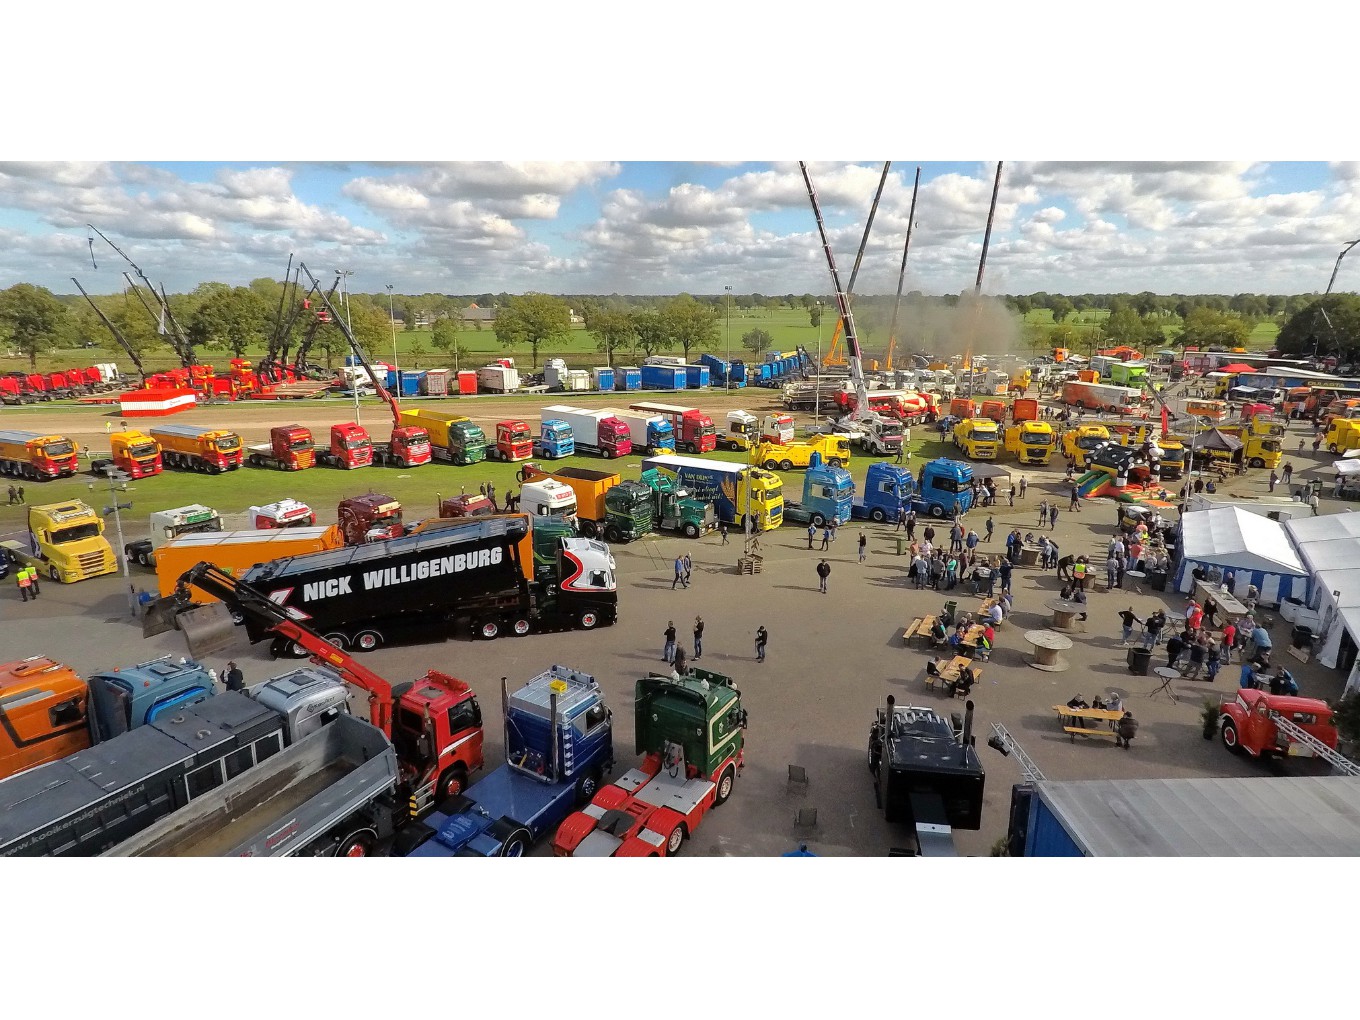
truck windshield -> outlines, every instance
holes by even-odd
[[[700,435],[715,435],[716,430],[714,425],[711,423],[700,428]]]
[[[937,476],[931,480],[931,487],[937,490],[954,493],[961,491],[961,486],[955,479],[941,476]]]
[[[46,444],[43,448],[43,452],[49,457],[54,458],[68,456],[74,452],[74,447],[72,443],[68,441],[60,441]]]
[[[997,433],[996,425],[990,426],[980,426],[974,427],[973,432],[974,438],[980,440],[995,440]]]
[[[1079,438],[1077,442],[1078,447],[1084,450],[1092,450],[1104,443],[1108,441],[1108,437],[1102,437],[1095,435],[1087,435]]]
[[[1033,431],[1021,430],[1020,437],[1021,442],[1030,445],[1047,445],[1052,439],[1053,434],[1041,431]]]
[[[527,429],[521,430],[517,429],[510,432],[509,437],[509,441],[515,443],[527,441],[531,439],[531,434]]]
[[[100,533],[98,522],[90,522],[62,529],[54,530],[51,534],[51,541],[57,545],[98,537]]]
[[[241,443],[239,437],[233,436],[219,438],[216,442],[216,449],[222,453],[228,453],[236,451],[240,449]]]
[[[370,448],[372,444],[369,438],[361,439],[349,439],[344,442],[344,449],[359,449]]]
[[[129,449],[129,455],[136,459],[140,459],[149,458],[155,456],[157,452],[156,444],[152,443],[142,443],[134,446]]]
[[[309,438],[305,437],[296,437],[290,441],[289,448],[292,450],[303,450],[311,448],[312,444]]]

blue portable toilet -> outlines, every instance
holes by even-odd
[[[687,388],[706,388],[710,386],[711,376],[710,369],[707,365],[697,364],[686,365]]]
[[[600,391],[609,391],[615,389],[615,370],[611,367],[596,367],[592,370],[596,389]]]

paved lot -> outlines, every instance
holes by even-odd
[[[557,662],[595,673],[614,707],[619,762],[633,760],[632,687],[636,676],[659,667],[663,629],[670,618],[686,640],[696,612],[707,620],[703,666],[735,676],[751,715],[746,769],[729,804],[710,817],[684,852],[697,855],[773,855],[796,845],[793,817],[798,806],[817,806],[820,825],[807,839],[819,854],[880,856],[904,838],[876,812],[864,756],[873,708],[887,696],[948,710],[962,707],[921,684],[926,653],[901,647],[903,623],[959,596],[912,591],[906,580],[906,557],[896,557],[890,528],[869,525],[870,555],[864,565],[856,563],[857,526],[844,528],[833,550],[829,595],[818,594],[813,568],[821,553],[807,551],[805,533],[789,527],[765,539],[765,572],[758,576],[736,575],[737,539],[724,549],[715,535],[696,543],[670,538],[616,548],[620,580],[620,623],[596,632],[509,638],[489,643],[460,640],[381,650],[364,660],[394,682],[435,667],[460,676],[477,688],[488,719],[487,762],[499,762],[499,678],[523,679]],[[1140,616],[1161,600],[1174,607],[1181,596],[1092,594],[1088,632],[1074,636],[1070,672],[1049,675],[1026,666],[1023,632],[1042,625],[1058,586],[1055,575],[1021,567],[1015,572],[1016,615],[998,635],[998,647],[974,693],[979,751],[989,774],[982,830],[957,834],[962,852],[983,856],[1005,831],[1011,784],[1020,780],[1019,766],[984,746],[992,722],[1004,723],[1051,779],[1259,775],[1263,770],[1200,737],[1199,710],[1203,697],[1230,693],[1236,686],[1236,668],[1225,668],[1215,684],[1181,681],[1179,705],[1146,697],[1158,681],[1127,673],[1115,613],[1131,603]],[[48,653],[86,671],[183,650],[177,633],[146,641],[128,620],[123,579],[106,578],[73,586],[46,585],[40,602],[23,606],[9,585],[0,599],[0,624],[8,657]],[[1049,708],[1079,692],[1089,697],[1112,689],[1121,692],[1143,724],[1131,752],[1115,748],[1111,740],[1069,742]],[[1113,528],[1114,504],[1097,500],[1059,518],[1056,536],[1064,552],[1101,553]],[[996,509],[997,551],[1008,528],[1034,529],[1038,501],[1056,492],[1060,472],[1026,472],[1031,484],[1023,503]],[[1338,695],[1344,678],[1319,666],[1291,664],[1306,694],[1330,698]],[[282,671],[287,664],[270,662],[262,645],[239,653],[250,683]],[[695,569],[692,589],[671,591],[671,561],[680,550],[692,552]],[[1265,492],[1264,471],[1223,487],[1246,499]],[[768,662],[756,664],[751,638],[761,623],[771,631]],[[806,792],[788,788],[788,764],[804,765],[811,779]],[[1288,625],[1280,621],[1274,629],[1278,646],[1286,642]],[[985,513],[977,510],[968,519],[980,532]],[[1345,508],[1324,499],[1323,513]],[[1299,471],[1313,462],[1294,457]]]

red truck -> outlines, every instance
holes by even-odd
[[[261,468],[273,468],[281,470],[301,470],[313,467],[315,462],[313,437],[309,429],[297,424],[271,427],[269,444],[252,445],[248,449],[247,463],[251,466]]]
[[[60,435],[11,430],[0,430],[0,474],[39,481],[73,476],[78,470],[76,446],[69,438]]]
[[[344,469],[351,469],[370,466],[373,462],[373,445],[367,430],[352,421],[330,426],[330,447],[315,446],[314,455],[317,464]]]
[[[647,414],[664,416],[671,424],[678,452],[698,453],[714,451],[716,447],[716,430],[711,418],[700,409],[649,401],[640,401],[629,405],[629,409]]]
[[[239,468],[243,460],[242,444],[239,436],[235,432],[202,428],[197,426],[168,424],[152,426],[149,430],[151,437],[161,446],[164,466],[176,469],[202,471],[215,474]]]
[[[520,420],[504,420],[496,423],[494,444],[488,446],[488,455],[493,459],[516,462],[530,459],[533,455],[533,437],[528,424]]]
[[[351,546],[400,537],[405,533],[402,516],[402,504],[392,497],[384,494],[368,493],[364,495],[343,499],[338,506],[338,524],[344,535],[346,544]]]
[[[1256,689],[1246,688],[1238,691],[1236,697],[1220,705],[1219,729],[1223,745],[1233,753],[1245,752],[1256,758],[1312,757],[1317,751],[1310,744],[1309,737],[1334,752],[1338,741],[1338,735],[1330,707],[1322,700],[1287,695],[1275,695]]]

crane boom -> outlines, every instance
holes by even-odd
[[[147,380],[147,374],[140,357],[136,351],[112,322],[93,301],[91,297],[79,283],[76,278],[72,277],[72,281],[80,291],[95,312],[133,362],[142,379],[144,385]]]
[[[886,370],[892,372],[892,356],[897,337],[896,332],[902,292],[904,284],[911,238],[914,225],[914,215],[919,187],[921,168],[917,166],[909,214],[909,219],[892,316],[889,331],[889,342],[886,363]]]
[[[867,245],[871,229],[891,165],[891,161],[885,161],[878,186],[866,222],[860,245],[853,265],[847,290],[847,298],[853,295],[858,273]],[[844,364],[844,359],[839,356],[839,346],[844,328],[844,316],[838,316],[831,343],[831,349],[823,364]]]
[[[1002,725],[994,723],[992,729],[994,736],[989,744],[993,741],[999,742],[1000,746],[991,744],[1004,754],[1013,754],[1020,765],[1026,781],[1031,782],[1045,781],[1046,777],[1024,749]]]
[[[162,324],[168,322],[171,327],[170,344],[184,367],[188,368],[196,363],[192,348],[174,316],[165,297],[163,289],[158,293],[156,288],[137,264],[117,245],[93,224],[87,223],[87,227],[101,238],[131,266],[139,278],[155,297],[160,308],[159,316],[147,306],[148,312]],[[91,238],[90,244],[93,261],[93,243]]]

